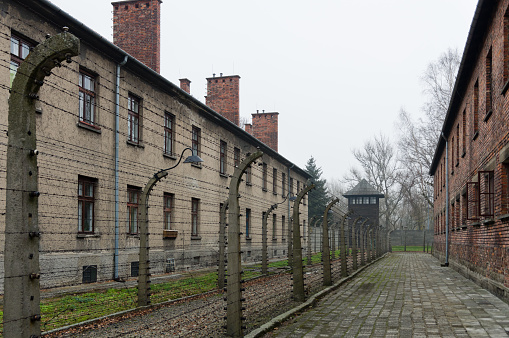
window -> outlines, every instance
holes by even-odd
[[[493,99],[492,92],[492,49],[490,48],[488,53],[486,57],[486,110],[485,114],[488,115],[491,113],[492,109],[492,97]],[[487,119],[490,116],[486,116]]]
[[[273,214],[272,221],[272,238],[275,239],[277,238],[277,218],[276,214]]]
[[[274,168],[273,169],[272,189],[274,194],[277,194],[277,170],[278,169]]]
[[[370,197],[370,204],[377,204],[377,198],[375,197]]]
[[[284,173],[282,173],[282,196],[286,196],[286,174]]]
[[[285,217],[283,214],[282,219],[282,240],[285,240]]]
[[[467,223],[467,206],[466,191],[465,193],[461,195],[460,200],[461,215],[460,218],[461,225],[466,225]]]
[[[164,146],[164,153],[170,155],[174,154],[174,115],[168,112],[165,112],[164,134],[165,141]]]
[[[128,141],[138,144],[139,140],[140,114],[140,99],[130,94],[129,93],[128,100]]]
[[[297,195],[300,191],[300,181],[297,180],[297,188],[296,193]]]
[[[293,178],[289,178],[289,190],[290,196],[293,196]]]
[[[451,167],[451,174],[455,173],[454,172],[455,156],[455,140],[454,136],[452,136],[451,141],[451,164],[453,164],[449,167]]]
[[[479,202],[478,198],[479,190],[479,186],[478,182],[467,182],[467,220],[477,220],[479,217]]]
[[[195,198],[192,198],[191,215],[191,222],[192,220],[191,227],[192,225],[191,234],[193,236],[198,236],[199,232],[199,204],[200,200]]]
[[[456,146],[456,165],[460,164],[459,163],[459,159],[460,155],[459,150],[459,128],[459,123],[457,124],[456,133],[456,141],[457,139]]]
[[[96,122],[95,110],[96,104],[95,99],[96,101],[96,81],[95,76],[81,69],[80,68],[79,75],[79,121],[93,126]]]
[[[133,261],[135,262],[131,262],[131,277],[138,277],[139,273],[139,261]]]
[[[463,111],[462,122],[462,155],[463,157],[466,153],[466,133],[466,107]]]
[[[220,170],[220,174],[226,175],[227,159],[227,143],[224,141],[220,141],[220,156],[219,160]]]
[[[357,197],[357,204],[363,204],[363,197]]]
[[[174,194],[164,193],[164,199],[163,201],[164,205],[163,209],[164,217],[164,230],[170,230],[172,229],[171,225],[172,217],[172,213],[174,201]]]
[[[128,220],[128,234],[138,234],[138,213],[139,201],[141,193],[141,189],[133,186],[128,186],[127,190],[128,198],[127,206]]]
[[[246,218],[246,228],[245,232],[246,238],[250,238],[251,219],[251,209],[247,208],[246,211],[245,220]]]
[[[195,126],[192,126],[192,150],[194,155],[200,156],[201,146],[201,129]]]
[[[473,121],[474,134],[473,136],[474,140],[477,136],[478,132],[478,121],[479,101],[479,86],[478,81],[476,81],[474,87],[474,94],[473,101],[474,99],[473,106],[473,117],[472,115]]]
[[[30,51],[30,48],[35,44],[29,42],[22,38],[13,34],[11,37],[10,44],[11,61],[10,62],[10,81],[11,87],[18,68],[23,61],[28,55]]]
[[[369,197],[363,197],[363,204],[370,204],[369,201]]]
[[[267,191],[267,165],[268,164],[264,163],[262,165],[262,189],[265,191]]]
[[[509,80],[509,9],[508,7],[504,16],[504,28],[503,39],[504,43],[503,48],[503,58],[504,56],[503,62],[504,66],[503,73],[504,89],[507,89],[507,86],[505,86]]]
[[[82,283],[92,283],[97,282],[97,265],[89,265],[87,266],[83,266],[82,281]]]
[[[494,171],[478,171],[479,193],[479,216],[486,217],[494,217]]]
[[[78,231],[81,233],[94,233],[94,213],[95,191],[96,179],[79,176],[78,179]]]
[[[502,206],[502,214],[508,214],[509,212],[509,163],[504,162],[502,168],[503,175],[502,173],[503,180],[502,178],[501,180],[501,186],[500,188],[502,192],[501,198]]]
[[[234,166],[237,167],[239,166],[240,162],[240,149],[236,147],[234,149]]]

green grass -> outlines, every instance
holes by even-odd
[[[102,290],[94,292],[78,293],[51,298],[43,298],[40,305],[42,318],[41,325],[42,331],[46,331],[127,310],[137,308],[137,287],[126,288]],[[182,273],[183,277],[162,283],[151,283],[151,302],[154,304],[199,294],[217,289],[217,272],[195,272],[193,273]],[[261,275],[261,265],[243,266],[243,279],[250,279]],[[269,262],[268,266],[272,268],[283,268],[288,266],[287,260]],[[321,259],[321,253],[317,253],[312,256],[312,264],[319,263]],[[3,316],[3,307],[0,307],[0,330],[3,330],[2,320]],[[307,257],[303,257],[306,265]],[[339,249],[336,256],[339,257]]]
[[[406,251],[409,252],[414,252],[418,251],[423,252],[423,246],[408,246],[407,244],[406,249]],[[404,251],[405,249],[405,247],[403,246],[392,246],[392,250],[393,252],[400,251]],[[430,253],[431,251],[431,246],[427,246],[427,247]]]

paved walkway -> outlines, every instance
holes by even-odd
[[[303,313],[292,321],[266,335],[268,336],[287,337],[509,337],[509,305],[450,268],[443,268],[435,258],[430,255],[421,253],[393,253],[366,269],[358,276],[321,300],[316,307]]]

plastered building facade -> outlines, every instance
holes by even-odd
[[[18,62],[23,62],[25,49],[44,41],[46,34],[58,34],[64,25],[81,40],[80,53],[72,62],[54,70],[40,90],[37,114],[38,159],[40,192],[39,205],[41,237],[41,286],[46,287],[131,277],[137,274],[139,243],[137,216],[141,191],[156,171],[177,165],[181,154],[187,146],[193,148],[204,161],[199,165],[179,164],[154,188],[149,200],[149,231],[151,271],[154,275],[175,270],[217,265],[218,258],[219,214],[221,204],[227,199],[229,182],[235,166],[250,153],[260,150],[265,154],[243,179],[240,190],[243,260],[260,260],[262,237],[261,229],[262,215],[272,204],[280,203],[268,221],[269,257],[284,257],[287,253],[287,231],[291,213],[290,205],[284,201],[289,191],[296,192],[309,177],[303,170],[220,114],[190,95],[190,80],[183,79],[181,89],[158,74],[158,60],[152,69],[65,13],[48,1],[0,1],[1,14],[0,35],[1,88],[0,105],[4,108],[0,118],[0,210],[0,228],[5,226],[5,192],[7,111],[10,82]],[[113,3],[115,14],[119,6],[159,6],[162,2],[151,0]],[[302,224],[307,222],[307,197],[300,207]],[[0,246],[3,250],[5,237],[2,230]],[[183,159],[192,154],[186,150]]]

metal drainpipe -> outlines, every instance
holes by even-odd
[[[446,241],[445,252],[446,250],[445,256],[446,254],[444,266],[449,266],[449,186],[449,182],[448,175],[449,177],[448,158],[448,142],[443,133],[442,131],[441,136],[445,142],[446,153],[445,156],[445,167],[446,173],[445,177],[446,183],[446,234]]]
[[[126,64],[128,60],[128,56],[126,55],[121,63],[117,64],[116,71],[115,101],[115,238],[114,261],[114,279],[117,280],[119,279],[119,274],[118,270],[119,264],[119,122],[119,102],[120,96],[119,92],[120,88],[120,68]]]

